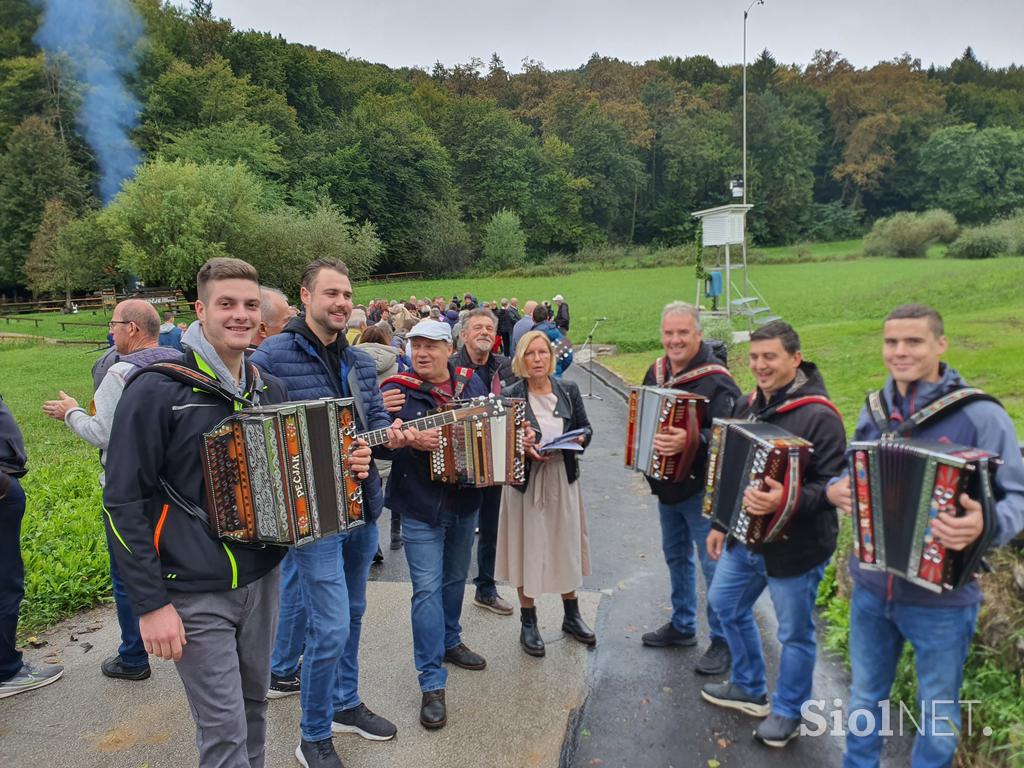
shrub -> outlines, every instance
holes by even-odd
[[[992,258],[1010,252],[1008,240],[1001,235],[987,228],[968,229],[954,242],[949,247],[946,254],[948,258],[976,259]]]
[[[934,209],[920,214],[902,212],[877,220],[864,240],[864,253],[868,256],[891,256],[903,258],[923,258],[926,254],[928,246],[936,242],[949,242],[956,237],[957,225],[952,215],[939,209]]]
[[[503,209],[493,215],[484,228],[483,237],[483,258],[479,265],[479,269],[491,272],[509,269],[526,264],[526,237],[523,231],[520,218],[515,212]]]
[[[865,228],[862,211],[845,205],[837,201],[823,204],[814,204],[812,210],[812,221],[804,235],[807,240],[814,241],[832,241],[852,239],[863,235]]]

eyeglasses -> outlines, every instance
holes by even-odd
[[[134,321],[116,321],[112,320],[108,322],[108,328],[113,331],[113,326],[119,324],[133,324]]]

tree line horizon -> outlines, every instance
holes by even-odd
[[[33,41],[41,12],[31,0],[9,0],[0,16],[0,294],[86,291],[123,282],[126,273],[177,287],[190,287],[198,264],[215,254],[247,258],[274,280],[290,281],[304,258],[327,254],[348,259],[357,279],[377,272],[418,270],[436,274],[513,267],[607,245],[673,246],[694,241],[692,211],[731,202],[729,180],[741,172],[742,67],[698,55],[629,63],[595,54],[577,69],[550,71],[529,58],[514,75],[498,57],[424,69],[393,68],[294,43],[268,33],[238,30],[198,0],[187,10],[155,0],[131,0],[146,29],[128,86],[142,108],[132,139],[145,158],[108,207],[97,198],[96,154],[82,138],[75,114],[83,92],[67,61],[45,55]],[[767,49],[748,65],[748,196],[752,242],[764,246],[859,237],[878,217],[942,207],[964,225],[979,225],[1024,207],[1024,66],[991,68],[969,47],[947,66],[923,67],[908,54],[858,69],[835,51],[820,50],[804,65],[778,63]],[[485,249],[488,234],[505,227],[524,242],[521,253],[498,257]]]

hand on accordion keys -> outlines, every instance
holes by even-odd
[[[407,430],[408,445],[416,450],[427,452],[436,451],[440,445],[440,430],[435,428],[424,430]]]
[[[932,522],[932,531],[944,547],[955,551],[961,551],[974,541],[982,534],[984,527],[984,521],[981,503],[972,499],[966,494],[961,494],[960,501],[965,513],[960,517],[956,517],[946,512],[942,512]]]
[[[654,436],[653,443],[653,447],[656,453],[660,456],[673,456],[682,453],[686,445],[687,437],[687,430],[681,427],[668,426],[664,431],[660,431]]]
[[[744,493],[744,508],[749,515],[760,516],[772,515],[781,505],[783,493],[783,485],[773,478],[767,477],[764,482],[768,485],[768,491],[763,491],[753,487],[748,487]]]

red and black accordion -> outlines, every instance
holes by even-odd
[[[429,454],[431,480],[451,484],[478,487],[501,485],[521,485],[525,480],[525,453],[526,401],[522,399],[503,398],[492,400],[489,413],[483,413],[440,426],[440,446]],[[448,414],[473,405],[476,401],[452,401],[436,410],[435,414]]]
[[[802,483],[813,447],[809,441],[793,435],[780,427],[769,423],[732,419],[714,419],[708,457],[703,513],[741,543],[752,545],[769,543],[779,538],[792,520],[798,508]],[[770,515],[751,515],[746,510],[742,496],[748,487],[766,491],[768,477],[783,484],[783,496],[778,508]]]
[[[202,454],[210,527],[217,537],[230,541],[298,546],[363,524],[362,492],[359,482],[349,471],[347,458],[356,438],[353,399],[327,398],[248,409],[231,415],[202,437]]]
[[[862,569],[892,572],[914,584],[937,593],[965,585],[983,565],[982,559],[996,533],[994,478],[999,458],[981,450],[944,443],[914,439],[883,438],[876,441],[851,443],[848,454],[850,465],[854,553]],[[964,493],[980,501],[983,510],[984,526],[982,536],[962,551],[947,550],[933,535],[931,524],[941,511],[957,516],[965,514],[958,498]]]
[[[708,400],[702,396],[679,390],[644,386],[632,388],[629,397],[628,417],[624,463],[626,467],[640,472],[656,480],[678,482],[687,479],[700,447],[700,428],[706,418]],[[670,426],[686,429],[687,439],[682,452],[671,456],[662,456],[655,451],[653,441],[657,434],[666,432]]]

